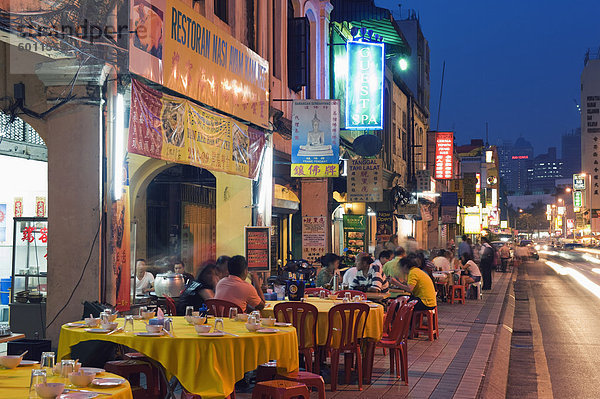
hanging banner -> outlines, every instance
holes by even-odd
[[[358,41],[348,41],[346,45],[348,62],[347,69],[348,73],[346,91],[346,96],[345,128],[357,130],[383,130],[383,94],[384,90],[383,83],[384,79],[385,55],[384,44]]]
[[[382,240],[382,242],[389,240],[389,238],[393,233],[393,228],[394,222],[393,224],[394,219],[393,212],[387,212],[379,211],[376,216],[377,222],[377,232],[376,236],[378,240]]]
[[[453,224],[457,223],[457,207],[455,206],[442,206],[441,209],[441,223],[444,224]]]
[[[251,227],[247,226],[245,229],[245,252],[249,271],[270,271],[270,261],[271,257],[270,248],[270,227]]]
[[[130,265],[131,265],[130,228],[129,185],[127,181],[123,188],[123,192],[120,199],[112,203],[111,241],[112,267],[114,283],[114,288],[115,306],[117,311],[126,311],[130,309],[131,301],[131,292]]]
[[[339,173],[339,100],[298,100],[293,102],[292,113],[292,132],[291,177],[338,177]]]
[[[435,162],[435,179],[453,179],[453,145],[454,141],[453,136],[453,132],[436,132],[436,139]]]
[[[347,202],[383,202],[382,159],[376,159],[358,158],[360,159],[352,159],[348,160],[347,177]]]
[[[23,198],[21,197],[15,197],[14,200],[14,217],[22,217],[23,215]]]
[[[6,241],[6,216],[7,218],[6,211],[7,207],[6,204],[0,204],[0,242],[2,242]]]
[[[432,206],[433,204],[429,202],[425,202],[419,204],[421,219],[422,220],[426,222],[431,221],[433,218],[433,213]]]
[[[132,80],[130,123],[128,145],[128,152],[173,162],[192,165],[214,171],[218,171],[250,178],[256,178],[265,144],[265,137],[263,132],[240,123],[234,120],[209,111],[188,101],[164,94],[147,86],[136,80]]]
[[[129,63],[130,72],[134,73],[186,96],[222,111],[266,128],[268,127],[269,109],[268,62],[184,3],[178,0],[131,0],[130,5],[130,25],[133,32],[130,36]]]
[[[431,175],[430,171],[428,170],[418,170],[415,172],[417,183],[417,192],[427,192],[434,191],[436,190],[432,190]]]
[[[476,188],[478,180],[475,173],[465,173],[463,181],[464,192],[463,190],[464,197],[464,201],[463,205],[467,207],[476,206],[477,202],[477,198],[476,194],[478,189]]]
[[[316,217],[304,216],[302,219],[302,258],[312,263],[327,253],[327,240],[326,236],[327,226],[327,221],[325,217],[321,216]]]
[[[44,197],[36,197],[36,216],[39,217],[45,217],[46,215],[46,198]]]

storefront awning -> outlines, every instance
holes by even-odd
[[[299,210],[299,206],[300,202],[298,198],[294,192],[283,185],[275,184],[274,189],[272,209],[273,213],[278,214],[294,214]]]

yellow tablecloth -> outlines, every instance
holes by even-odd
[[[183,317],[175,317],[173,330],[175,337],[144,337],[136,336],[132,333],[117,333],[110,335],[89,333],[80,328],[62,327],[60,336],[58,353],[59,359],[69,356],[71,346],[85,340],[100,340],[114,342],[134,349],[159,362],[169,374],[176,376],[182,385],[189,391],[205,398],[222,398],[233,392],[235,382],[243,378],[244,373],[255,369],[261,364],[271,360],[277,360],[279,366],[290,372],[298,369],[298,342],[294,327],[280,328],[280,332],[269,334],[251,333],[247,331],[243,322],[224,320],[224,330],[239,336],[207,337],[198,336],[193,326],[189,325]],[[135,321],[134,332],[146,331],[142,321]],[[117,319],[119,326],[123,326],[123,319]],[[214,318],[210,318],[209,323],[214,323]]]
[[[327,299],[308,297],[306,302],[316,306],[318,310],[317,329],[317,345],[325,345],[327,337],[328,323],[328,311],[335,305],[343,303],[343,301],[339,300],[334,301]],[[382,305],[369,303],[370,308],[365,327],[363,338],[370,338],[376,341],[380,340],[382,336],[384,313],[384,309]],[[261,312],[263,316],[273,317],[273,309],[276,304],[286,301],[268,301],[269,306]]]
[[[39,364],[35,366],[25,366],[10,370],[6,369],[0,369],[0,398],[7,399],[23,399],[29,397],[29,389],[31,370],[35,367],[39,368]],[[110,394],[111,396],[100,395],[101,398],[128,399],[133,399],[131,388],[129,384],[126,380],[123,384],[115,388],[102,388],[88,387],[82,389]],[[108,378],[122,378],[116,375],[108,373],[101,373],[97,377]],[[48,377],[48,382],[59,382],[60,377]]]

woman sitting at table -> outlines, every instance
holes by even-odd
[[[177,315],[185,315],[185,310],[187,306],[193,306],[195,311],[196,310],[201,307],[205,300],[210,299],[214,297],[215,288],[219,280],[218,267],[212,263],[207,263],[202,267],[197,276],[196,280],[190,280],[186,288],[181,295],[177,304]]]
[[[430,276],[418,267],[419,265],[416,254],[409,254],[408,256],[400,260],[400,266],[402,271],[408,274],[407,282],[399,285],[401,289],[411,293],[411,298],[409,299],[418,301],[414,308],[416,310],[429,310],[435,308],[437,305],[435,288]]]
[[[316,287],[331,287],[332,282],[334,274],[339,274],[338,268],[339,268],[340,257],[333,253],[328,253],[319,259],[322,267],[318,274],[316,278]]]
[[[461,284],[465,286],[465,289],[467,289],[469,284],[474,283],[481,281],[481,273],[476,263],[472,260],[472,256],[467,253],[461,256],[463,272],[461,278]]]

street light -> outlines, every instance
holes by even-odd
[[[408,63],[406,59],[404,58],[400,58],[399,62],[399,66],[402,71],[403,71],[407,70],[408,66]]]

